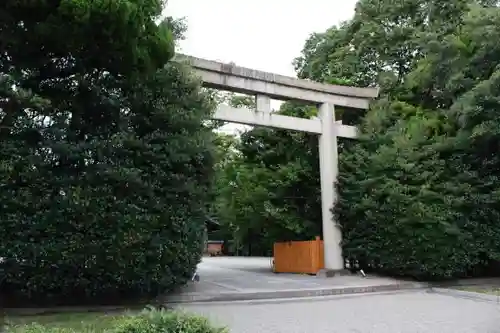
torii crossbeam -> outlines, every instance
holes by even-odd
[[[226,105],[220,105],[213,114],[213,119],[251,125],[287,129],[319,134],[319,146],[322,210],[322,218],[325,270],[334,272],[344,270],[344,264],[341,245],[342,236],[331,210],[336,199],[335,184],[338,172],[338,154],[337,137],[356,138],[357,134],[357,128],[353,126],[348,126],[335,121],[334,105],[368,110],[370,101],[378,96],[378,88],[359,88],[326,84],[269,73],[204,59],[178,54],[175,60],[188,63],[195,71],[196,75],[200,77],[206,87],[252,95],[256,96],[256,109],[236,108]],[[311,119],[306,119],[275,114],[271,113],[271,98],[279,100],[293,100],[313,103],[319,106],[319,118]]]

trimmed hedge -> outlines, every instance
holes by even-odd
[[[484,178],[475,177],[476,171],[466,161],[465,157],[471,157],[475,151],[466,147],[460,150],[455,138],[441,134],[443,125],[437,112],[426,111],[401,102],[382,103],[369,113],[364,122],[361,140],[347,147],[341,155],[339,180],[337,184],[339,199],[334,210],[343,232],[343,247],[345,258],[363,270],[398,276],[404,276],[428,280],[434,280],[485,275],[492,262],[499,259],[500,237],[499,210],[492,202],[498,202],[497,195],[500,184],[497,176],[491,178],[490,187],[496,190],[485,190]],[[494,165],[500,165],[495,155],[487,161]],[[466,145],[473,147],[473,140],[467,140]],[[488,173],[495,173],[498,168],[491,168]]]
[[[205,216],[211,188],[213,159],[213,132],[203,124],[212,110],[199,90],[198,83],[191,80],[185,69],[177,65],[169,65],[148,79],[137,83],[127,94],[121,106],[129,108],[128,114],[120,114],[119,120],[128,126],[95,134],[89,139],[75,144],[67,142],[65,135],[40,143],[46,151],[47,158],[40,158],[40,150],[21,137],[13,137],[0,143],[0,152],[5,168],[0,167],[0,201],[2,205],[0,212],[0,256],[7,258],[0,265],[0,277],[3,292],[10,294],[9,300],[27,298],[36,303],[84,303],[96,298],[100,303],[116,303],[117,299],[142,297],[165,292],[185,283],[191,277],[202,254]],[[93,157],[92,163],[83,163],[87,156]],[[52,128],[46,128],[47,136],[56,131]],[[62,127],[62,133],[70,130]]]

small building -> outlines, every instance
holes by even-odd
[[[211,239],[211,235],[215,232],[220,230],[220,223],[212,217],[208,216],[206,218],[205,226],[204,245],[204,249],[203,253],[206,255],[213,256],[222,255],[223,248],[224,242],[223,240],[219,240]]]

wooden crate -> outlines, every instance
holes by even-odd
[[[274,244],[273,252],[274,260],[274,271],[277,273],[292,273],[315,274],[324,267],[323,241],[318,236],[316,239],[311,241],[301,241],[279,242]]]

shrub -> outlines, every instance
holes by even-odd
[[[162,309],[159,310],[153,308],[147,309],[136,315],[124,315],[119,317],[115,317],[106,325],[94,325],[90,322],[83,322],[78,325],[74,325],[74,323],[55,322],[51,324],[46,324],[32,323],[27,325],[7,326],[5,333],[99,333],[103,332],[112,333],[226,333],[227,329],[213,327],[206,318],[181,312],[175,312]]]
[[[148,309],[135,316],[126,317],[120,322],[117,325],[110,333],[162,333],[166,332],[171,333],[223,333],[228,332],[226,329],[213,327],[206,318],[201,317],[185,313],[165,310]]]
[[[42,324],[34,323],[33,324],[21,326],[7,326],[5,332],[8,333],[77,333],[74,329],[70,328],[60,327],[51,327],[40,325]],[[77,332],[82,333],[84,332]],[[87,332],[90,333],[92,332]]]

